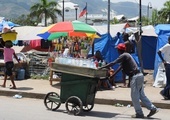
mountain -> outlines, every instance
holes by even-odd
[[[29,13],[29,9],[32,4],[33,6],[33,2],[32,1],[34,0],[0,0],[0,6],[1,10],[0,15],[2,17],[11,18],[9,19],[15,18],[23,14],[27,14]]]
[[[112,3],[111,1],[110,6],[110,10],[115,11],[116,14],[118,15],[122,14],[128,17],[129,18],[138,16],[139,12],[139,4],[132,2],[124,2]],[[108,9],[108,3],[107,1],[99,0],[93,0],[90,2],[88,2],[90,0],[70,0],[73,2],[79,4],[80,9],[82,9],[86,6],[85,5],[87,1],[88,13],[90,14],[99,13],[101,13],[104,8],[105,10]],[[142,11],[144,14],[145,15],[146,15],[147,9],[147,7],[146,6],[142,6]]]
[[[40,1],[38,0],[0,0],[0,6],[1,10],[0,15],[1,17],[5,17],[10,19],[15,18],[23,14],[28,14],[29,12],[30,7],[34,4]],[[111,3],[110,5],[110,9],[116,13],[118,15],[123,14],[129,18],[138,16],[139,6],[137,3],[129,2],[120,2],[116,3]],[[99,0],[91,0],[89,3],[89,0],[69,0],[72,2],[78,4],[80,9],[83,9],[85,6],[87,1],[87,6],[88,12],[89,14],[93,14],[102,13],[102,9],[103,10],[108,8],[108,3],[107,1]],[[145,15],[146,15],[147,8],[146,6],[142,6],[142,10]]]

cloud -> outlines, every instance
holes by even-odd
[[[154,2],[153,2],[150,0],[140,0],[142,1],[142,5],[146,5],[146,7],[149,3],[150,2],[153,8],[161,9],[163,6],[163,4],[168,0],[154,0]],[[110,0],[112,2],[125,2],[125,0]],[[127,1],[137,3],[139,3],[139,0],[126,0]],[[107,1],[108,1],[108,0],[104,0]]]

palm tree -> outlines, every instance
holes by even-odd
[[[167,23],[170,23],[170,1],[168,1],[164,3],[164,6],[158,13],[160,17],[158,18],[164,18],[164,21],[165,19]]]
[[[62,10],[60,10],[56,7],[60,5],[58,3],[53,1],[49,2],[47,1],[49,0],[40,0],[40,3],[37,3],[33,5],[30,9],[30,16],[32,16],[35,20],[36,18],[38,23],[43,17],[45,20],[45,26],[47,26],[47,19],[50,18],[51,18],[53,24],[54,23],[56,22],[56,17],[57,19],[56,14],[57,14],[61,16],[62,16],[61,11]]]
[[[158,17],[159,19],[158,14],[158,10],[157,9],[153,9],[152,12],[152,25],[154,25],[154,26],[160,22],[157,21],[159,21]]]

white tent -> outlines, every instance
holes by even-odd
[[[113,38],[118,32],[123,32],[125,27],[127,23],[122,23],[124,24],[118,24],[110,25],[110,34]],[[102,34],[106,34],[108,31],[108,26],[106,25],[102,25],[100,26],[93,26],[97,31],[98,33]]]
[[[156,35],[155,30],[153,26],[151,25],[147,25],[149,26],[143,26],[142,29],[143,32],[142,33],[143,36],[153,36],[157,37],[157,33]],[[135,33],[135,32],[139,31],[139,28],[135,27],[130,27],[126,28],[126,30],[127,34],[129,32]]]
[[[14,27],[13,29],[18,33],[17,36],[16,40],[32,40],[43,39],[40,37],[36,35],[45,27],[30,26],[22,26],[20,27]]]

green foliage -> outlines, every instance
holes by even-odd
[[[162,18],[162,21],[169,24],[170,22],[170,1],[168,1],[164,3],[164,7],[158,12],[159,16],[159,18]]]
[[[119,22],[119,20],[114,17],[112,21],[111,19],[111,23],[114,24],[118,24]]]
[[[43,18],[45,18],[45,26],[47,26],[47,19],[51,18],[51,19],[53,22],[54,24],[56,21],[56,14],[60,15],[61,17],[61,10],[60,10],[57,8],[58,4],[58,3],[53,1],[49,2],[47,1],[49,0],[40,0],[40,2],[35,4],[32,6],[31,5],[30,12],[30,17],[36,19],[38,21],[42,19]]]
[[[143,26],[148,25],[153,25],[154,26],[158,24],[169,24],[170,22],[170,1],[168,1],[164,3],[164,7],[160,10],[158,11],[157,9],[153,9],[152,11],[152,15],[151,20],[149,17],[149,19],[144,16],[142,18],[142,24]]]

